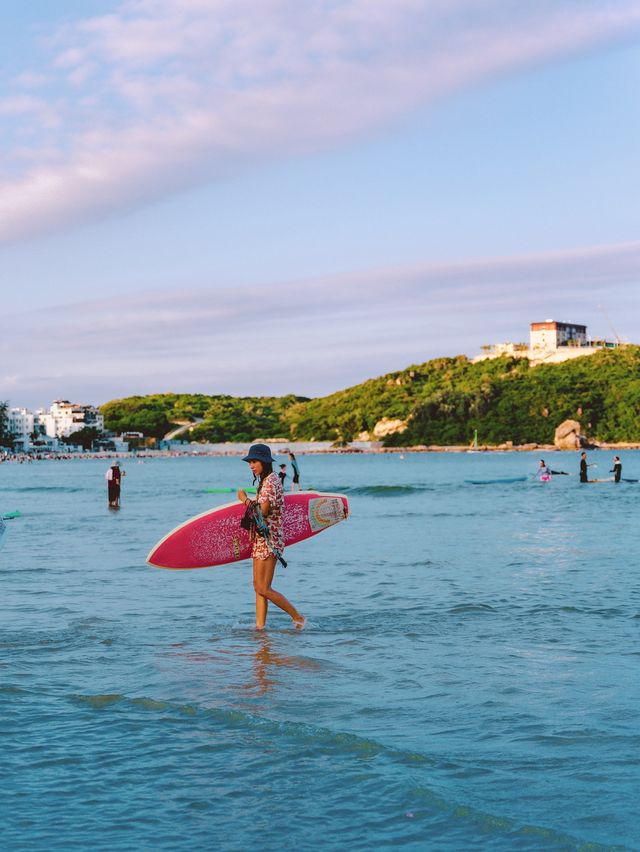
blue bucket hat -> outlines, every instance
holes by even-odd
[[[253,460],[257,460],[266,463],[273,463],[275,460],[272,455],[270,449],[267,445],[258,443],[251,446],[246,456],[242,460],[246,462]]]

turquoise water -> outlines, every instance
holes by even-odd
[[[249,563],[190,572],[163,571],[144,564],[150,546],[177,523],[229,498],[203,493],[204,488],[247,483],[245,464],[229,457],[127,461],[121,512],[106,508],[105,462],[82,461],[0,465],[0,510],[24,513],[9,526],[0,557],[2,592],[0,714],[3,747],[1,829],[4,849],[367,849],[388,847],[491,850],[640,848],[638,821],[640,722],[640,567],[636,541],[640,485],[579,484],[575,476],[488,486],[465,485],[464,479],[515,477],[535,471],[538,455],[514,453],[302,457],[303,485],[348,493],[353,514],[347,522],[288,550],[289,569],[278,569],[275,584],[309,617],[309,627],[298,634],[281,611],[270,609],[267,632],[255,634]],[[553,454],[553,468],[577,471],[578,454]],[[629,452],[623,458],[624,476],[640,476],[640,455]],[[607,475],[611,454],[599,453],[596,474]]]

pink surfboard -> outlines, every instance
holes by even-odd
[[[217,566],[250,558],[251,548],[249,533],[239,525],[246,509],[239,501],[213,509],[192,518],[181,524],[158,542],[148,555],[147,562],[153,566],[171,569],[191,569]],[[349,510],[347,497],[341,495],[302,491],[286,495],[283,516],[285,546],[289,546],[315,535],[347,518]]]

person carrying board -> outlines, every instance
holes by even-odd
[[[305,625],[306,620],[284,595],[271,588],[277,561],[284,563],[282,556],[284,549],[283,523],[284,497],[282,484],[278,475],[273,472],[273,459],[270,448],[264,444],[253,444],[243,461],[248,463],[255,479],[259,480],[255,501],[251,500],[244,489],[239,489],[237,493],[238,498],[246,507],[252,544],[253,574],[253,584],[256,595],[256,629],[264,629],[266,622],[268,603],[271,602],[290,615],[297,629],[302,629]]]

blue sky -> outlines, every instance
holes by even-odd
[[[640,246],[638,227],[640,112],[640,2],[461,0],[259,0],[165,0],[22,2],[7,0],[0,42],[0,399],[36,407],[59,397],[98,403],[117,396],[164,391],[319,395],[438,355],[475,354],[482,343],[526,339],[529,321],[550,317],[587,324],[594,336],[613,335],[602,307],[622,338],[638,341]]]

